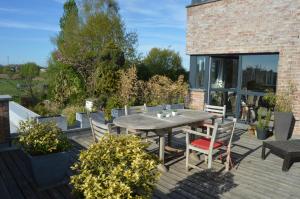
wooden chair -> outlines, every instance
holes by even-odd
[[[210,129],[214,127],[214,120],[217,119],[221,119],[222,122],[222,124],[225,118],[226,110],[226,105],[222,106],[218,106],[210,105],[205,104],[204,107],[204,111],[212,114],[216,117],[214,118],[216,119],[204,121],[204,123],[199,126],[200,128],[205,129],[207,130],[207,134],[210,134]]]
[[[134,106],[128,107],[130,106],[125,105],[125,116],[131,115],[133,114],[137,114],[144,113],[145,111],[146,104],[145,106],[145,104],[142,106]],[[133,134],[139,136],[140,136],[144,133],[146,133],[146,138],[147,136],[147,132],[142,131],[133,129],[126,129],[126,133],[129,134],[127,133]]]
[[[90,118],[90,124],[93,137],[94,141],[96,142],[106,133],[113,133],[113,129],[116,128],[118,128],[112,123],[105,123],[102,121],[97,121],[94,119]]]
[[[232,120],[234,121],[225,124],[221,124],[215,123],[212,135],[209,135],[192,130],[183,128],[183,132],[187,133],[186,134],[186,169],[189,170],[189,167],[196,168],[200,169],[199,168],[199,167],[190,164],[189,161],[190,150],[201,153],[207,156],[208,165],[208,169],[211,169],[212,165],[213,155],[222,148],[226,147],[225,148],[227,156],[226,161],[226,171],[228,171],[232,164],[230,153],[231,151],[231,146],[234,130],[235,132],[236,119]],[[201,136],[198,138],[191,142],[190,139],[190,135],[194,135]]]

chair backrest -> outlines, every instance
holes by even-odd
[[[126,105],[125,106],[125,115],[129,115],[142,113],[145,112],[145,105],[141,106],[130,106],[130,107]]]
[[[211,151],[213,149],[213,145],[215,141],[221,141],[227,145],[230,149],[232,141],[235,129],[237,119],[235,118],[234,117],[233,121],[221,124],[217,123],[215,123],[215,124],[211,139],[210,147]]]
[[[222,117],[223,120],[225,118],[226,110],[226,105],[222,106],[218,106],[210,105],[205,104],[204,107],[204,111],[207,112],[211,113],[217,116]]]
[[[112,131],[111,126],[107,124],[106,124],[103,122],[94,120],[93,118],[90,118],[90,124],[93,137],[95,142],[97,142],[106,132],[111,133]]]

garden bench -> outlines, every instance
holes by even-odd
[[[271,153],[280,157],[284,159],[283,165],[282,167],[282,171],[288,171],[292,163],[296,161],[300,161],[300,139],[296,139],[298,140],[278,141],[264,141],[262,147],[262,151],[261,158],[264,160],[266,157],[265,150],[266,148],[270,149],[270,153]]]

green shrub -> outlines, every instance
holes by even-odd
[[[18,140],[18,144],[21,145],[24,150],[28,153],[34,156],[37,155],[41,155],[53,153],[62,152],[68,150],[71,146],[65,134],[53,123],[38,123],[32,120],[31,121],[21,122],[20,125],[20,132],[19,130],[20,135]]]
[[[42,116],[48,117],[49,116],[55,116],[60,114],[60,111],[57,105],[53,103],[49,102],[41,102],[39,103],[32,108],[33,111],[38,114]]]
[[[79,162],[75,163],[72,167],[76,174],[71,177],[71,183],[77,192],[81,193],[86,198],[150,198],[156,182],[158,180],[159,174],[157,169],[158,161],[156,157],[146,152],[145,150],[148,145],[142,142],[140,138],[132,135],[121,135],[121,136],[106,134],[100,139],[98,143],[93,145],[87,151],[82,151],[79,157]]]
[[[122,106],[120,101],[118,97],[116,96],[112,96],[114,97],[110,97],[108,100],[104,110],[105,118],[105,119],[109,121],[110,120],[112,119],[111,110],[115,108],[121,108]]]
[[[67,118],[67,122],[69,126],[75,125],[76,123],[76,112],[85,112],[85,111],[84,107],[80,106],[70,105],[72,106],[67,106],[64,110],[63,108],[62,114]]]

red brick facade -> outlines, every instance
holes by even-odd
[[[188,103],[189,108],[193,109],[202,110],[203,110],[204,104],[204,98],[205,92],[201,90],[190,90],[189,94]]]
[[[5,142],[8,137],[10,133],[9,113],[9,101],[7,100],[0,100],[0,143],[1,143]]]
[[[211,3],[190,7],[187,10],[187,54],[192,55],[204,54],[253,53],[261,53],[274,52],[279,53],[279,60],[277,86],[277,92],[281,92],[287,88],[288,81],[292,80],[296,83],[298,90],[295,94],[294,109],[294,113],[296,120],[300,119],[300,30],[300,0],[222,0]],[[296,122],[295,133],[300,135],[300,122]]]

